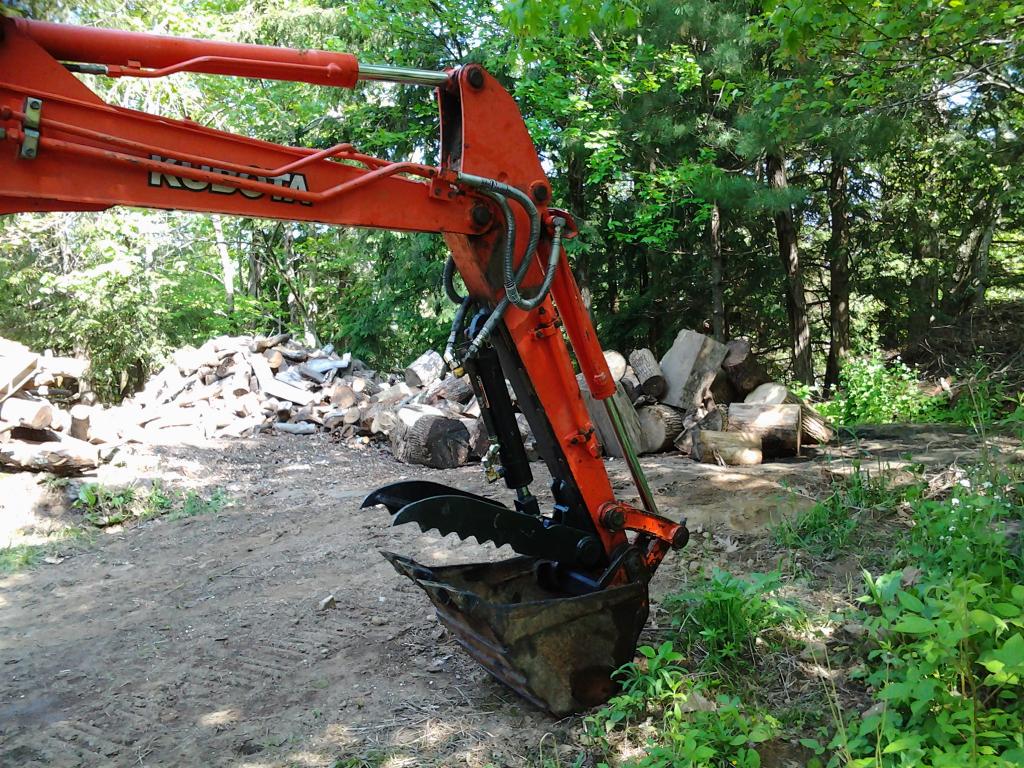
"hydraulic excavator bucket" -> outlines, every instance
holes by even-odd
[[[648,617],[648,592],[646,583],[632,583],[581,595],[549,591],[539,584],[536,571],[539,560],[522,556],[504,561],[428,568],[400,555],[382,552],[400,574],[405,575],[425,591],[435,607],[438,617],[459,643],[486,670],[532,703],[560,717],[603,703],[616,691],[610,675],[620,666],[632,660],[638,636]]]
[[[394,525],[415,521],[423,531],[433,530],[511,547],[522,556],[497,562],[431,567],[390,552],[381,552],[397,570],[426,592],[440,619],[460,645],[491,674],[536,705],[559,717],[604,703],[617,690],[611,674],[631,659],[649,610],[648,586],[644,578],[613,586],[570,576],[591,549],[581,533],[547,519],[518,513],[493,500],[428,481],[404,481],[378,489],[365,498],[363,507],[385,505],[394,517]]]

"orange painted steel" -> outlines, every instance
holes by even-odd
[[[352,88],[358,80],[358,64],[356,58],[349,54],[310,50],[297,50],[267,46],[191,39],[51,23],[17,18],[14,22],[19,33],[31,38],[53,58],[61,61],[94,63],[108,65],[110,75],[160,76],[179,71],[296,81],[319,85]],[[158,73],[144,70],[164,70]]]
[[[117,205],[194,211],[443,234],[470,294],[479,304],[494,308],[504,295],[501,273],[501,230],[495,222],[502,216],[490,199],[457,182],[459,172],[497,180],[532,195],[544,223],[551,225],[550,186],[515,102],[496,80],[474,64],[453,72],[439,94],[443,155],[439,166],[390,162],[360,154],[346,143],[324,150],[287,147],[106,104],[57,60],[152,70],[203,67],[200,71],[251,77],[283,77],[326,85],[352,86],[359,64],[347,54],[279,49],[0,19],[0,125],[7,141],[0,141],[0,213],[45,210],[98,210]],[[609,557],[627,543],[625,532],[602,524],[600,510],[617,504],[559,326],[563,327],[595,399],[613,395],[615,386],[563,250],[549,297],[529,312],[510,306],[503,320]],[[681,526],[627,506],[631,528],[657,538],[644,557],[653,570]],[[37,153],[30,160],[18,155],[28,137],[26,99],[41,99]],[[551,244],[551,232],[546,230],[522,286],[525,291],[540,285]],[[529,229],[526,213],[516,204],[517,254],[524,259]],[[281,67],[319,68],[285,72]],[[481,205],[492,215],[479,216]]]

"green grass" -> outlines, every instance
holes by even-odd
[[[9,574],[26,567],[35,565],[46,555],[47,545],[40,545],[18,544],[0,550],[0,574]]]
[[[127,525],[161,517],[171,521],[219,512],[232,501],[223,488],[216,488],[207,496],[192,490],[182,493],[168,491],[158,482],[147,488],[128,487],[112,488],[96,483],[88,483],[81,486],[73,507],[82,512],[82,524],[67,527],[52,535],[47,542],[36,544],[16,544],[0,549],[0,574],[9,574],[38,564],[44,557],[58,553],[72,541],[92,535],[96,530],[118,525]],[[44,483],[51,483],[54,488],[62,488],[67,484],[44,479]]]
[[[862,539],[857,534],[861,526],[878,516],[891,512],[912,490],[892,488],[883,477],[874,477],[855,461],[851,475],[835,485],[827,497],[793,519],[784,521],[772,529],[773,537],[783,547],[802,550],[817,558],[829,560],[841,555]]]

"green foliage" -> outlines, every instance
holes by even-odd
[[[0,575],[10,574],[23,568],[32,566],[38,563],[45,555],[46,550],[45,545],[19,544],[0,548]]]
[[[666,598],[664,606],[671,614],[680,634],[680,640],[692,658],[701,658],[701,663],[709,668],[749,665],[756,657],[755,642],[769,630],[785,624],[799,622],[801,615],[799,609],[777,596],[781,583],[781,572],[753,574],[747,578],[740,578],[716,568],[709,579],[697,587]]]
[[[737,698],[724,695],[707,698],[712,695],[706,684],[695,681],[678,663],[683,657],[668,641],[657,648],[642,645],[638,650],[643,660],[625,665],[616,674],[622,684],[622,693],[609,701],[608,705],[587,719],[588,731],[597,744],[608,752],[610,736],[622,734],[645,738],[644,756],[621,764],[625,768],[715,768],[728,765],[738,768],[757,768],[762,764],[756,746],[774,737],[778,729],[778,722],[765,714],[747,712]]]
[[[82,511],[85,522],[99,528],[141,521],[165,515],[168,521],[218,512],[231,500],[223,489],[217,488],[207,497],[193,490],[180,494],[169,492],[159,483],[154,483],[147,488],[128,487],[110,488],[97,483],[87,483],[82,485],[73,506]]]
[[[963,478],[947,499],[913,499],[914,526],[893,564],[901,569],[875,576],[865,573],[864,620],[871,640],[862,675],[877,704],[866,717],[852,718],[829,745],[837,751],[830,765],[887,766],[1012,766],[1024,760],[1024,611],[1024,562],[1021,558],[1019,532],[1024,513],[1019,479],[997,474],[981,481]]]
[[[842,553],[850,544],[859,525],[870,520],[873,513],[891,510],[903,494],[889,488],[883,477],[873,478],[868,471],[862,469],[859,462],[854,462],[850,476],[835,485],[831,493],[808,510],[799,514],[793,520],[785,520],[773,528],[773,535],[779,544],[786,547],[803,550],[818,558],[832,559]]]
[[[179,507],[169,512],[167,520],[176,520],[206,514],[214,514],[220,512],[231,500],[224,490],[216,487],[213,492],[207,497],[193,490],[187,491],[183,496]]]
[[[822,415],[841,425],[905,422],[934,419],[938,405],[945,399],[924,394],[918,385],[918,375],[899,359],[886,363],[877,353],[866,357],[854,358],[847,363],[840,373],[840,392],[833,401],[821,404]]]

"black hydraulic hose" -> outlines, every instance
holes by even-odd
[[[555,273],[561,250],[562,231],[566,223],[565,218],[557,217],[553,219],[554,231],[551,246],[552,257],[549,258],[549,266],[541,291],[535,299],[543,300],[549,288]],[[467,358],[473,357],[489,337],[511,303],[509,297],[506,295],[491,314],[480,331],[471,343],[467,352]],[[529,264],[525,259],[521,266],[521,271],[526,272],[522,268]],[[522,279],[518,274],[516,279]]]
[[[443,276],[443,283],[446,294],[453,303],[460,304],[464,301],[464,297],[460,296],[454,285],[454,276],[456,268],[453,255],[449,255],[444,267]]]
[[[455,368],[454,348],[457,341],[459,332],[461,331],[466,314],[471,303],[471,299],[467,295],[461,302],[459,307],[456,312],[451,328],[450,334],[447,341],[443,358],[450,368]]]
[[[459,174],[458,179],[486,194],[493,199],[497,199],[492,195],[497,194],[504,198],[512,198],[521,205],[527,214],[530,222],[530,237],[521,267],[532,259],[540,240],[541,218],[535,204],[527,194],[512,186],[495,180],[468,174]],[[518,289],[518,285],[525,273],[522,269],[518,271],[514,270],[514,246],[505,250],[503,262],[504,287],[510,302],[524,311],[528,311],[539,305],[545,294],[544,289],[530,300],[523,299]],[[513,221],[506,203],[499,202],[506,216],[507,225]],[[515,240],[510,236],[510,243]]]

